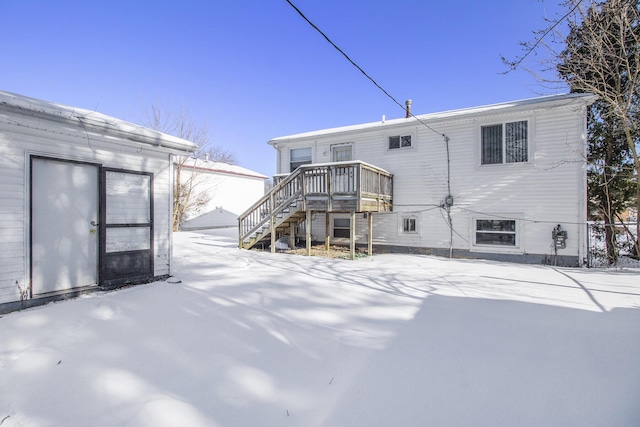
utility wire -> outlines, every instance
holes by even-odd
[[[449,137],[445,134],[436,130],[422,120],[411,112],[400,103],[368,74],[356,63],[339,47],[317,26],[311,20],[306,17],[302,11],[293,4],[291,0],[285,0],[299,15],[329,43],[339,52],[370,81],[390,99],[401,108],[409,113],[410,117],[416,120],[428,129],[437,134],[443,137],[446,146],[447,162],[447,189],[448,189],[446,210],[448,218],[447,222],[450,229],[450,258],[452,254],[453,242],[453,233],[458,234],[453,228],[451,216],[451,206],[448,201],[451,197],[450,174],[450,170]]]
[[[286,0],[289,5],[296,10],[297,13],[310,25],[318,32],[337,50],[354,66],[368,79],[388,97],[399,106],[404,109],[404,107],[391,95],[383,88],[358,65],[341,49],[321,30],[302,13],[290,0]]]
[[[539,220],[529,219],[511,216],[507,216],[484,212],[461,207],[462,206],[457,206],[457,209],[464,211],[481,215],[493,218],[498,218],[508,220],[516,220],[524,222],[547,224],[558,224],[558,222],[562,222],[563,224],[580,225],[588,225],[588,223],[582,222],[556,221],[543,220]]]
[[[405,110],[405,107],[399,102],[356,63],[339,47],[317,26],[303,14],[303,12],[294,5],[290,0],[286,0],[289,5],[313,28],[324,37],[327,42],[329,43],[339,52],[370,81],[389,98],[402,109]],[[427,124],[422,120],[410,112],[410,117],[415,119],[427,128],[435,133],[447,138],[445,134],[437,131]]]

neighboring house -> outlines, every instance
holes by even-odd
[[[185,182],[190,182],[193,188],[191,197],[193,201],[199,201],[194,208],[188,211],[184,221],[180,225],[180,230],[190,230],[211,228],[238,227],[238,216],[248,208],[265,193],[265,184],[268,177],[240,166],[200,159],[191,158],[176,166],[176,173],[180,173],[180,181]]]
[[[273,221],[266,223],[256,214],[240,218],[240,246],[247,248],[294,231],[307,224],[305,232],[314,241],[353,241],[389,251],[401,251],[575,266],[583,264],[587,252],[586,109],[596,98],[589,94],[564,94],[485,106],[323,130],[276,138],[268,142],[277,150],[277,173],[290,175],[272,190],[277,194],[271,208],[265,198],[254,206],[263,214],[273,212]],[[392,181],[392,191],[371,185],[375,180],[366,169],[380,168],[379,179]],[[284,193],[293,195],[282,209],[277,201],[287,199]],[[345,205],[346,198],[355,202]]]
[[[170,274],[171,244],[172,156],[191,154],[197,147],[190,142],[95,112],[56,104],[6,92],[0,93],[0,313],[78,294],[82,291],[165,278]]]

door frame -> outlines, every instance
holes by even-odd
[[[29,222],[28,230],[29,236],[28,241],[29,245],[28,249],[29,283],[28,289],[29,293],[28,298],[34,298],[33,285],[33,275],[34,269],[33,260],[33,222],[34,190],[33,186],[34,160],[42,160],[73,164],[84,165],[96,167],[97,177],[97,184],[98,188],[96,188],[98,213],[99,218],[103,209],[100,191],[102,184],[102,168],[101,164],[87,161],[67,159],[43,155],[33,154],[29,154]],[[98,237],[97,248],[96,273],[96,285],[100,286],[101,281],[100,272],[100,250],[101,240],[100,233],[97,233]],[[59,292],[73,291],[84,286],[76,286]]]
[[[154,262],[154,176],[153,172],[147,172],[106,167],[99,163],[37,154],[29,154],[29,172],[28,199],[29,203],[28,248],[28,276],[29,280],[28,293],[28,299],[34,298],[33,285],[33,275],[34,269],[33,260],[33,214],[34,197],[33,178],[33,165],[35,159],[91,166],[96,167],[97,175],[97,193],[98,218],[96,274],[97,281],[96,285],[100,287],[110,287],[128,283],[138,283],[153,278],[155,269]],[[149,221],[142,223],[118,224],[114,226],[127,227],[147,227],[149,231],[149,248],[144,250],[118,252],[125,255],[134,256],[144,253],[146,268],[144,274],[128,275],[121,277],[111,277],[106,262],[110,255],[106,251],[107,237],[107,229],[111,227],[107,223],[107,198],[106,177],[108,172],[115,172],[136,175],[149,176]],[[75,286],[60,292],[73,292],[85,286]]]
[[[353,142],[345,142],[347,143],[343,143],[333,144],[330,146],[331,162],[336,162],[335,158],[333,157],[336,155],[336,151],[342,149],[349,148],[350,150],[350,159],[345,161],[352,161],[354,157],[354,146]]]
[[[150,172],[138,171],[108,167],[101,167],[100,200],[100,217],[99,274],[101,287],[112,287],[127,283],[137,283],[154,278],[154,190],[154,174]],[[144,176],[149,177],[149,219],[145,222],[121,223],[108,224],[107,213],[107,175],[110,172]],[[144,249],[119,251],[115,252],[107,252],[107,230],[117,228],[149,228],[149,249]],[[121,276],[114,273],[110,266],[112,261],[117,255],[113,254],[120,254],[121,260],[130,263],[134,262],[145,267],[146,273]],[[123,267],[131,269],[130,265]]]

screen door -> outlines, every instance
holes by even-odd
[[[101,255],[101,284],[108,286],[121,284],[130,281],[138,281],[153,277],[153,215],[152,174],[103,168],[103,186],[104,208],[101,221],[103,225],[100,229],[102,234]]]

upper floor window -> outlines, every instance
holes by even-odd
[[[389,149],[395,149],[406,148],[411,147],[412,139],[411,135],[400,135],[396,136],[389,136]]]
[[[510,122],[500,124],[484,126],[481,127],[481,165],[524,162],[528,162],[528,122],[526,121]]]
[[[353,148],[351,144],[343,144],[341,145],[336,145],[331,147],[332,159],[333,162],[351,161],[353,156]]]
[[[290,172],[292,172],[300,166],[307,164],[312,164],[312,156],[311,147],[306,148],[302,148],[290,149]]]

